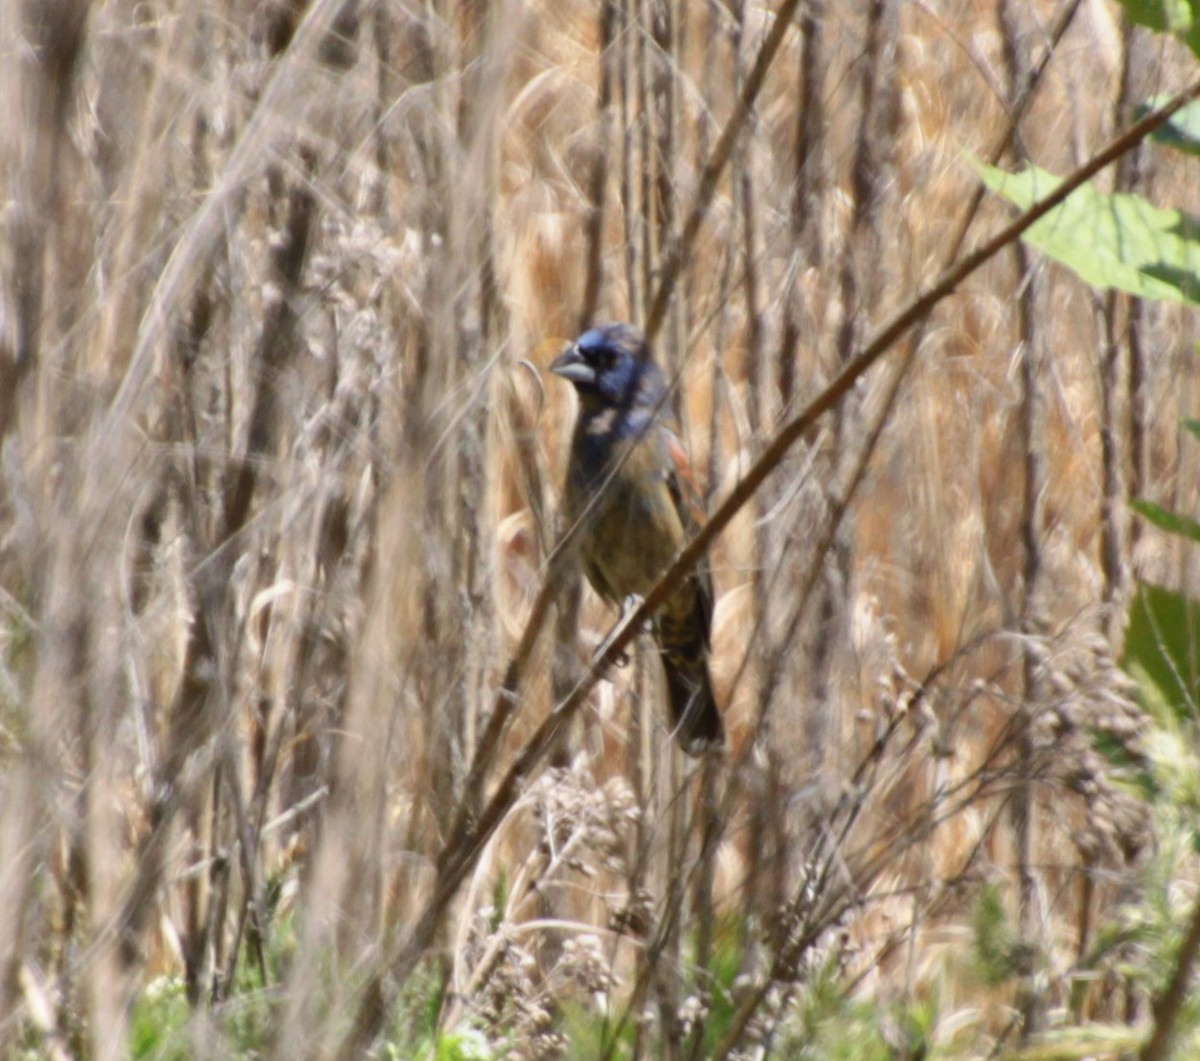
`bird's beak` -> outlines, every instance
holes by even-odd
[[[587,364],[580,353],[577,345],[570,345],[550,366],[550,370],[567,380],[575,384],[590,384],[595,382],[596,375],[594,369]]]

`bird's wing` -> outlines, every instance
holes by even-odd
[[[691,471],[691,463],[679,438],[668,428],[662,426],[661,431],[666,452],[669,458],[669,466],[667,472],[667,483],[687,539],[694,537],[705,521],[702,499]],[[714,601],[714,594],[709,560],[706,555],[697,563],[692,576],[696,586],[698,602],[703,614],[703,625],[706,645],[709,639]]]

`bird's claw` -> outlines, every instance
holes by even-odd
[[[622,669],[629,664],[631,657],[628,651],[623,649],[609,658],[605,658],[607,647],[610,642],[605,642],[598,647],[593,657],[594,668],[601,679],[609,679],[611,669]]]
[[[641,604],[641,598],[635,595],[630,595],[622,601],[620,619],[609,636],[597,648],[595,658],[603,662],[598,663],[597,669],[602,676],[606,676],[608,671],[613,668],[622,669],[630,664],[631,656],[629,649],[623,648],[612,654],[610,658],[603,659],[614,639],[621,630],[626,619]]]

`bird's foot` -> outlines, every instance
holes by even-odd
[[[605,648],[602,644],[593,655],[593,667],[600,680],[613,681],[612,670],[626,667],[630,660],[629,654],[623,651],[617,654],[612,659],[603,659]]]
[[[625,622],[641,603],[642,598],[636,595],[630,595],[624,599],[621,605],[621,615],[610,634],[596,649],[595,657],[599,659],[605,655],[616,636],[623,630]],[[600,671],[603,676],[611,668],[622,669],[628,665],[631,659],[631,653],[627,648],[623,648],[617,652],[600,667]]]
[[[629,664],[631,657],[629,652],[624,648],[607,659],[604,658],[614,638],[610,635],[596,648],[593,658],[597,663],[597,670],[601,677],[607,678],[610,670],[614,668],[623,669]]]
[[[621,650],[613,655],[613,656],[608,662],[608,666],[618,669],[624,669],[630,662],[631,658],[630,653],[626,650]]]

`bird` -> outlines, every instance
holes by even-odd
[[[561,507],[567,528],[578,526],[578,557],[589,583],[603,599],[618,606],[649,593],[702,523],[702,509],[682,443],[670,427],[666,379],[653,359],[643,332],[630,324],[616,323],[588,329],[552,362],[550,370],[573,385],[580,403],[571,441]],[[724,747],[724,728],[714,695],[708,663],[714,596],[709,562],[703,558],[651,617],[651,628],[663,665],[672,732],[680,747],[693,758]]]

